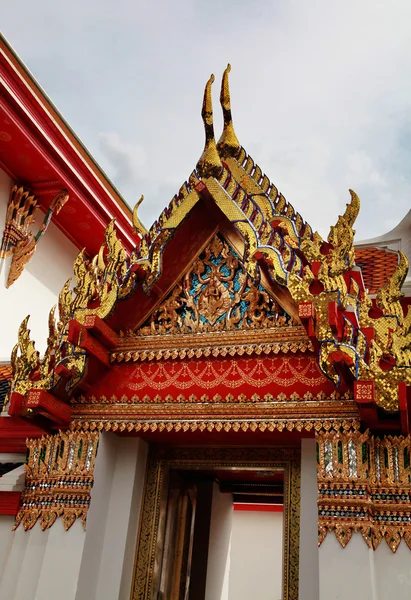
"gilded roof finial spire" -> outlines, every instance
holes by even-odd
[[[220,97],[220,102],[222,107],[224,120],[224,129],[218,144],[218,148],[222,156],[225,157],[231,155],[235,155],[241,147],[234,130],[231,112],[231,103],[229,85],[229,74],[231,70],[231,66],[229,63],[223,74]]]
[[[214,80],[214,75],[212,74],[205,87],[204,97],[202,111],[202,118],[204,123],[205,133],[205,148],[197,164],[197,171],[201,177],[214,176],[218,175],[222,168],[222,164],[218,153],[214,135],[213,118],[211,91],[211,87]]]
[[[132,220],[133,224],[133,231],[138,234],[142,237],[148,233],[148,231],[138,216],[138,210],[140,206],[144,199],[144,195],[141,195],[140,199],[137,202],[133,210]]]

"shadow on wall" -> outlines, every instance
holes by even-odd
[[[230,558],[232,529],[233,509],[233,499],[231,494],[222,494],[217,483],[213,483],[213,488],[212,511],[211,515],[209,549],[205,600],[229,600],[229,588]]]
[[[73,267],[74,261],[79,251],[64,235],[52,221],[47,231],[42,239],[40,240],[34,256],[25,268],[33,277],[44,285],[54,295],[58,296],[66,280],[73,275]],[[35,232],[43,220],[44,214],[38,211],[34,228]]]

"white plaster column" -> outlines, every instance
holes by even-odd
[[[377,594],[377,590],[374,563],[374,551],[367,546],[360,533],[353,534],[346,548],[342,547],[332,531],[326,537],[319,549],[319,569],[320,575],[319,600],[351,600],[355,599],[368,600],[386,600],[397,597],[391,593],[387,595]]]
[[[11,551],[11,548],[13,536],[12,528],[14,523],[14,517],[12,516],[0,515],[0,586],[4,566],[6,562]]]
[[[0,545],[0,560],[5,564],[0,582],[0,600],[85,600],[129,600],[141,504],[144,487],[147,453],[147,444],[136,438],[127,438],[103,432],[100,439],[99,448],[96,459],[91,503],[85,532],[80,519],[76,521],[69,530],[65,532],[61,518],[57,520],[50,529],[43,532],[38,522],[31,531],[25,532],[22,525],[12,534],[13,517],[0,519],[0,534],[5,533]]]
[[[38,522],[29,533],[25,533],[28,539],[26,549],[18,577],[14,600],[30,600],[35,598],[48,540],[49,530],[43,532]]]
[[[47,542],[42,563],[36,595],[33,596],[33,600],[53,600],[57,598],[61,600],[74,600],[76,592],[86,533],[83,528],[81,520],[76,520],[69,531],[65,531],[61,518],[57,520],[49,530]],[[36,532],[32,531],[27,538]]]
[[[92,501],[87,521],[87,530],[83,561],[81,565],[77,592],[74,600],[129,600],[141,505],[144,488],[147,454],[147,445],[137,438],[123,438],[111,433],[102,433],[95,468],[95,483],[92,494]]]
[[[208,558],[205,600],[229,600],[229,583],[231,540],[232,530],[233,508],[233,503],[232,494],[222,494],[217,483],[213,483],[213,489]]]
[[[15,592],[17,584],[17,577],[26,552],[27,538],[19,534],[16,538],[16,533],[12,531],[14,520],[14,516],[0,516],[0,600],[10,600]],[[10,492],[11,491],[22,491],[24,487],[25,474],[23,465],[22,465],[5,474],[0,479],[0,491]],[[0,456],[1,462],[24,461],[26,455],[16,454],[8,454],[2,453]]]
[[[124,557],[122,567],[120,590],[118,597],[119,600],[129,600],[135,561],[137,539],[146,478],[146,472],[148,453],[148,445],[141,440],[136,440],[138,445],[138,454],[136,457],[135,468],[131,464],[130,469],[134,469],[134,479],[132,487],[130,489],[131,495],[130,502],[127,506],[127,514],[128,523],[126,529],[126,534],[125,543],[123,546]],[[116,495],[123,495],[123,499],[125,499],[121,489],[116,487]],[[115,508],[115,497],[113,494],[113,502],[112,507]]]
[[[301,440],[301,488],[300,521],[300,541],[299,564],[299,600],[318,600],[319,596],[319,561],[318,542],[317,473],[316,453],[315,438],[307,438]]]
[[[8,553],[4,564],[2,576],[0,583],[0,600],[14,600],[14,597],[17,586],[18,579],[20,575],[21,566],[24,558],[29,537],[22,527],[15,531],[12,535]]]

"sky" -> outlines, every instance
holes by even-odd
[[[347,0],[338,3],[327,0],[168,0],[52,0],[0,0],[2,32],[31,72],[131,207],[144,194],[139,215],[149,227],[189,176],[204,148],[204,132],[200,114],[204,85],[212,72],[217,77],[213,90],[216,138],[220,136],[222,120],[218,99],[221,76],[228,62],[232,65],[230,80],[234,126],[240,143],[311,226],[325,236],[349,200],[349,188],[355,189],[361,200],[361,212],[356,224],[357,240],[373,237],[393,229],[411,208],[411,2],[407,0]]]

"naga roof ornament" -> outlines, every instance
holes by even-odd
[[[108,369],[109,360],[103,350],[115,347],[120,330],[111,330],[112,316],[125,309],[122,301],[133,296],[137,287],[144,296],[156,298],[164,269],[163,259],[169,244],[189,219],[192,212],[213,202],[230,230],[244,269],[253,282],[264,280],[264,287],[276,301],[287,303],[288,314],[298,315],[316,352],[321,370],[337,387],[342,380],[347,387],[353,386],[359,403],[368,402],[391,413],[401,410],[404,386],[411,385],[411,311],[405,316],[401,300],[401,286],[408,269],[406,257],[400,252],[398,265],[392,277],[380,291],[376,299],[372,299],[364,285],[360,267],[355,265],[354,226],[360,207],[359,197],[352,190],[350,201],[325,240],[309,226],[271,182],[240,144],[233,128],[228,76],[231,68],[228,64],[223,76],[220,99],[224,118],[224,127],[219,143],[215,142],[211,92],[214,75],[210,77],[205,88],[202,112],[205,134],[205,147],[195,169],[148,231],[136,214],[142,199],[137,203],[133,216],[134,229],[138,237],[135,248],[129,256],[117,237],[113,221],[109,224],[101,250],[93,261],[80,252],[74,264],[74,287],[67,281],[59,297],[59,319],[56,327],[52,313],[48,347],[44,359],[40,360],[29,335],[26,318],[19,330],[19,339],[12,356],[14,366],[12,391],[24,396],[31,389],[44,388],[68,402],[72,394],[84,384],[84,377],[93,370],[86,366],[91,356],[98,356]]]
[[[0,260],[11,256],[11,262],[6,287],[9,288],[20,276],[26,264],[30,261],[34,254],[38,243],[47,230],[53,215],[57,215],[69,199],[69,195],[66,189],[60,190],[52,200],[37,234],[33,234],[31,227],[34,223],[36,211],[39,207],[37,197],[22,185],[13,184],[11,191],[6,216],[6,222],[0,249]]]
[[[223,113],[223,132],[217,145],[219,153],[223,159],[224,158],[230,155],[232,156],[237,154],[241,147],[234,130],[231,111],[231,102],[229,84],[229,74],[231,70],[231,65],[229,64],[224,72],[222,80],[220,96],[220,101]]]
[[[142,237],[148,234],[148,231],[138,216],[138,210],[144,199],[144,195],[141,195],[140,199],[137,201],[133,210],[133,216],[132,214],[133,224],[133,228],[134,232],[138,234]]]
[[[214,176],[218,176],[222,169],[222,163],[217,148],[214,134],[213,115],[211,88],[215,78],[212,73],[206,85],[204,95],[202,111],[201,115],[203,120],[205,132],[205,148],[197,164],[197,171],[201,177]]]

